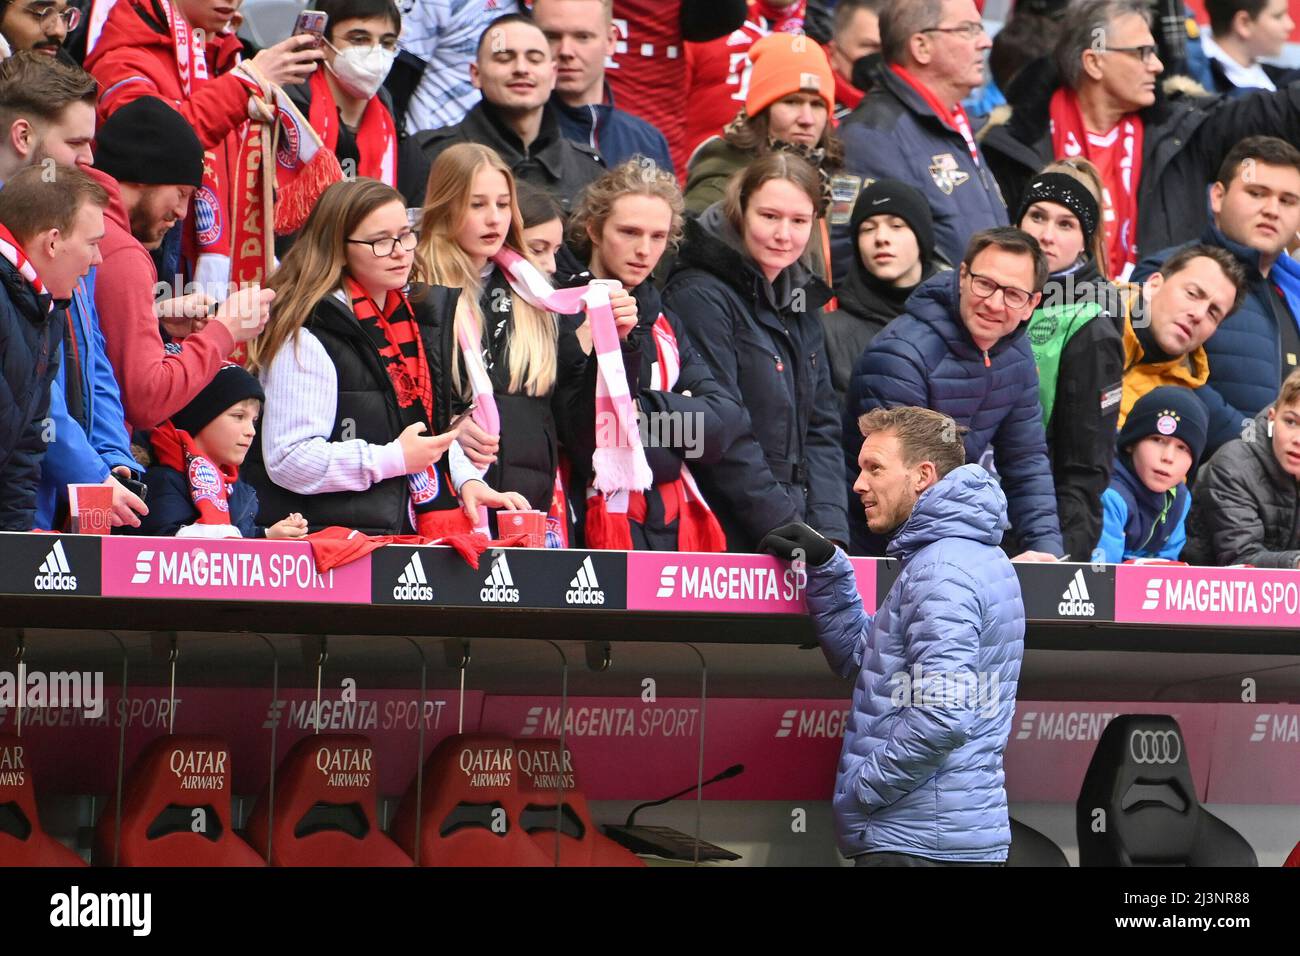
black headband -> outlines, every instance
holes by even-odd
[[[1025,193],[1016,222],[1020,223],[1031,205],[1038,202],[1051,202],[1062,206],[1077,216],[1085,235],[1085,244],[1090,244],[1098,226],[1099,210],[1097,202],[1084,184],[1074,177],[1064,173],[1050,172],[1035,176]]]

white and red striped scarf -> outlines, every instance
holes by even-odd
[[[678,525],[677,550],[683,552],[726,552],[725,534],[684,461],[678,479],[655,486],[663,504],[665,525],[671,525],[675,519]],[[607,495],[594,487],[588,487],[585,529],[587,546],[594,549],[631,550],[633,545],[629,520],[644,524],[647,512],[644,493],[637,491],[622,491]],[[675,333],[666,316],[661,312],[651,330],[657,353],[648,387],[657,391],[671,391],[677,383],[681,369],[680,351]]]
[[[33,265],[16,239],[4,225],[0,223],[0,253],[23,277],[32,287],[37,296],[46,296],[47,314],[53,311],[53,301]]]

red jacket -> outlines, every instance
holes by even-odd
[[[217,173],[221,185],[217,197],[219,222],[227,243],[232,219],[234,172],[243,125],[248,119],[248,103],[252,86],[230,72],[238,62],[242,44],[233,32],[209,37],[206,49],[207,80],[191,79],[191,94],[186,97],[177,64],[169,20],[160,0],[120,0],[112,7],[100,38],[84,65],[100,84],[99,119],[101,123],[119,108],[141,96],[154,96],[167,102],[191,124],[207,153],[204,163]],[[193,235],[195,216],[187,216],[185,249],[191,260],[197,248]]]
[[[118,181],[94,168],[86,170],[109,192],[110,203],[105,215],[106,233],[99,247],[103,260],[96,273],[95,300],[107,352],[118,381],[128,428],[151,429],[184,407],[213,377],[235,345],[229,330],[221,322],[209,322],[202,331],[185,338],[179,355],[166,352],[153,309],[157,273],[151,256],[131,232]]]
[[[684,175],[691,155],[708,138],[719,135],[745,105],[752,65],[747,53],[756,41],[773,32],[803,33],[806,0],[801,1],[781,10],[770,9],[762,0],[750,0],[748,16],[744,25],[727,36],[710,42],[686,44],[689,90],[686,101],[691,105],[686,114],[685,133],[673,155],[674,167]]]

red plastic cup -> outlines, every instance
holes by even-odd
[[[71,525],[71,532],[77,534],[109,535],[111,531],[111,524],[113,489],[101,484],[68,484]]]
[[[545,548],[546,513],[538,510],[520,510],[518,511],[497,511],[498,533],[503,537],[522,533],[528,536],[521,546],[533,548]]]

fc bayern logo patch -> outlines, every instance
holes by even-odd
[[[280,124],[281,136],[276,153],[277,162],[280,167],[287,169],[295,169],[299,164],[300,132],[293,122],[285,121]]]
[[[1174,434],[1177,428],[1177,418],[1167,413],[1158,418],[1156,425],[1157,431],[1162,435],[1168,436]]]
[[[195,193],[193,204],[198,243],[203,246],[210,245],[218,240],[222,233],[219,203],[216,196],[208,187],[204,186]]]
[[[224,481],[222,477],[210,462],[201,458],[195,458],[190,463],[188,476],[196,503],[203,500],[210,501],[221,511],[228,512],[228,504],[223,493]]]

